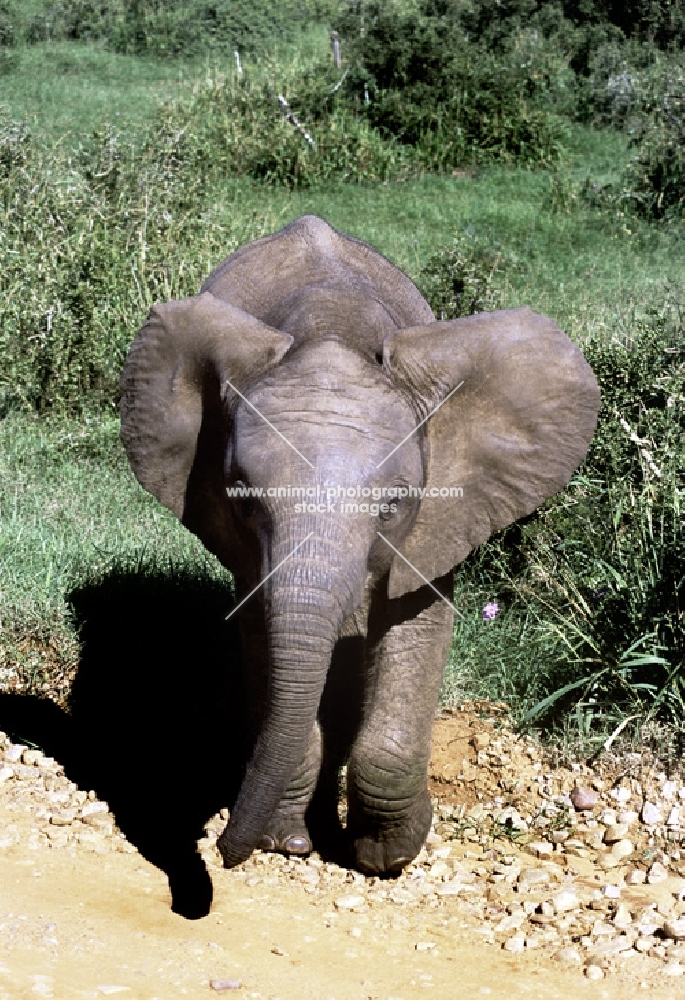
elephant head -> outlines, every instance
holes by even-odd
[[[412,281],[366,244],[341,234],[317,217],[304,216],[280,232],[242,247],[213,272],[197,297],[154,307],[130,350],[122,379],[122,438],[138,481],[164,504],[235,574],[240,600],[257,591],[240,613],[258,605],[266,651],[265,708],[250,762],[221,845],[226,864],[239,863],[255,848],[307,748],[334,647],[345,622],[377,595],[391,604],[445,575],[491,534],[530,512],[565,485],[583,457],[594,430],[599,400],[597,384],[579,349],[548,319],[523,308],[438,323]],[[260,489],[262,496],[234,495]],[[310,495],[292,497],[293,487]]]

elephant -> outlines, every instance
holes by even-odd
[[[242,245],[210,274],[196,296],[155,305],[130,348],[122,375],[121,438],[139,484],[173,512],[233,574],[249,705],[250,747],[239,792],[217,845],[227,868],[243,863],[256,848],[303,856],[311,851],[313,827],[343,841],[350,863],[368,875],[395,876],[417,856],[431,827],[432,811],[427,779],[433,723],[454,628],[452,569],[492,534],[531,512],[566,485],[583,458],[594,432],[599,404],[599,387],[579,348],[549,319],[524,307],[438,322],[414,283],[370,245],[339,232],[319,217],[306,214],[270,236]],[[346,762],[347,819],[344,829],[338,817],[339,780]],[[338,692],[325,696],[334,670]]]

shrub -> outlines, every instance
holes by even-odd
[[[16,66],[17,60],[16,48],[17,34],[14,12],[7,0],[0,0],[0,76],[10,72]]]
[[[69,39],[74,40],[91,41],[108,37],[118,17],[122,16],[123,8],[122,0],[43,0],[41,8],[30,16],[26,24],[25,33],[28,41],[32,43],[44,41]]]
[[[634,128],[631,143],[635,152],[624,174],[624,184],[627,196],[639,213],[654,219],[683,216],[685,205],[685,67],[670,67],[661,80],[661,92],[650,114],[643,117]]]
[[[9,48],[16,45],[16,28],[13,10],[7,0],[0,0],[0,48]]]
[[[411,159],[393,138],[386,139],[342,104],[325,100],[330,95],[331,81],[325,67],[313,67],[307,72],[284,73],[279,79],[260,83],[252,82],[249,77],[218,78],[199,85],[189,100],[169,103],[163,108],[152,139],[148,141],[145,155],[155,161],[161,156],[167,163],[173,159],[189,180],[203,175],[205,182],[230,174],[249,176],[257,180],[296,186],[308,186],[333,179],[348,181],[384,181],[407,174]],[[285,114],[278,95],[284,98],[299,124]]]
[[[263,51],[271,44],[292,38],[311,16],[325,14],[325,5],[308,0],[285,0],[276,5],[262,0],[202,0],[165,0],[44,0],[42,9],[29,20],[27,37],[32,42],[50,39],[106,40],[110,47],[121,53],[162,57],[194,56],[208,51],[231,52],[235,49],[248,53]]]
[[[501,248],[497,248],[473,235],[466,233],[455,237],[451,246],[442,248],[432,256],[422,271],[418,281],[421,291],[427,299],[437,319],[447,320],[490,309],[497,308],[497,297],[493,287],[493,280],[505,261],[505,255]]]
[[[564,58],[545,46],[540,36],[523,32],[511,34],[499,49],[473,42],[466,32],[455,6],[371,2],[356,10],[350,4],[339,19],[351,65],[347,89],[354,96],[360,113],[380,131],[416,148],[423,163],[430,169],[445,169],[467,162],[500,159],[531,164],[552,162],[560,156],[563,132],[549,110],[554,103],[553,93],[559,95],[559,106],[567,105],[573,90],[573,77]]]
[[[0,119],[0,227],[6,237],[0,244],[0,415],[17,408],[75,410],[94,404],[116,405],[119,395],[119,376],[130,340],[153,302],[193,294],[212,267],[241,243],[263,233],[262,225],[252,217],[222,228],[202,209],[202,172],[190,177],[174,159],[174,147],[166,157],[122,145],[114,134],[106,130],[94,137],[91,149],[82,151],[80,164],[38,146],[23,125]]]

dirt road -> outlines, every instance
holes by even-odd
[[[679,959],[685,949],[663,930],[681,919],[684,880],[671,871],[656,885],[626,885],[627,866],[600,868],[593,857],[565,853],[556,845],[552,859],[532,855],[530,845],[501,844],[493,850],[476,831],[452,837],[434,832],[417,864],[398,881],[370,880],[314,858],[304,861],[259,854],[240,869],[225,872],[218,863],[211,830],[200,848],[214,886],[214,903],[207,917],[191,921],[172,913],[166,876],[102,823],[106,820],[87,799],[83,819],[70,821],[62,808],[49,815],[33,787],[52,797],[85,794],[68,788],[62,793],[57,779],[33,778],[36,765],[19,765],[0,785],[0,1000],[34,1000],[39,996],[63,999],[120,995],[131,1000],[206,999],[218,993],[268,1000],[402,1000],[424,995],[439,1000],[461,997],[625,1000],[648,993],[656,1000],[676,1000],[685,984]],[[477,765],[477,748],[487,738],[469,719],[448,720],[437,734],[432,772],[433,790],[478,802],[475,779],[463,770]],[[601,979],[588,979],[590,965]]]

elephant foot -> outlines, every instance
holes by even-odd
[[[258,844],[260,850],[300,856],[306,855],[312,852],[312,842],[300,810],[289,810],[285,809],[276,814],[269,823],[267,830],[262,836]]]
[[[352,819],[348,827],[355,864],[361,872],[367,875],[384,876],[398,875],[406,866],[412,862],[422,848],[431,825],[432,808],[427,791],[416,805],[411,817],[401,824],[392,828],[372,831],[370,821],[366,818],[363,828]]]
[[[282,839],[270,834],[263,834],[258,846],[262,851],[277,852],[296,855],[305,855],[310,853],[312,849],[311,842],[307,834],[293,833]]]

